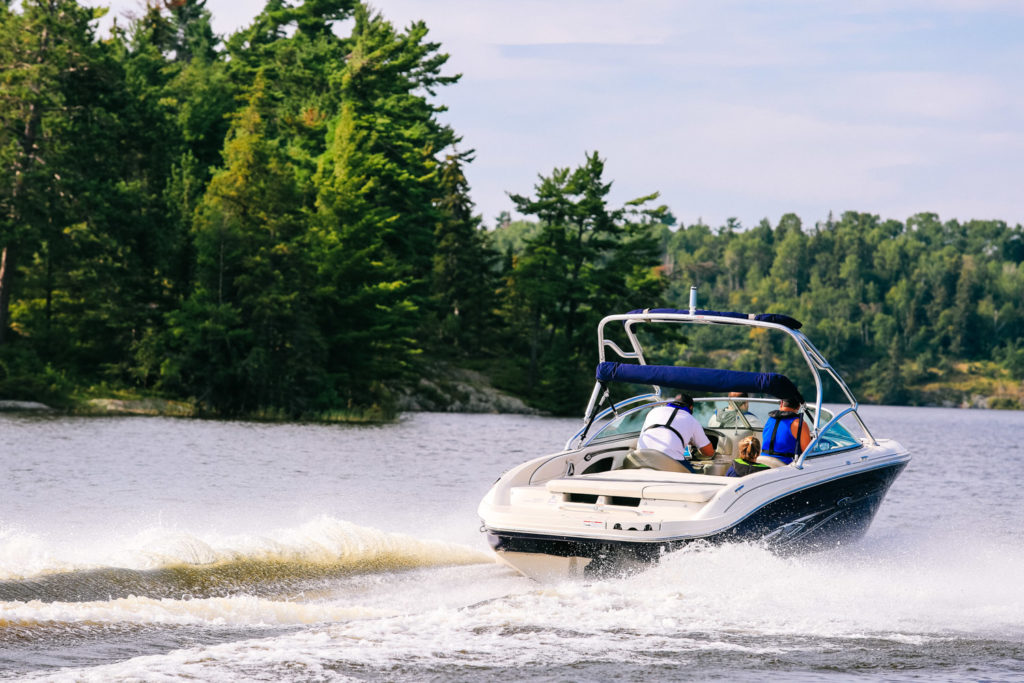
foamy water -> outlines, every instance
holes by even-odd
[[[753,544],[686,549],[633,576],[539,585],[496,563],[477,532],[476,503],[499,472],[533,454],[557,449],[576,421],[500,416],[417,415],[385,428],[304,427],[161,420],[37,420],[0,416],[6,435],[28,453],[11,477],[15,495],[0,502],[0,677],[34,680],[574,680],[643,679],[814,680],[871,676],[887,680],[1019,680],[1024,674],[1024,586],[1017,578],[1024,559],[1021,531],[1004,508],[1019,500],[1012,483],[987,475],[999,462],[1021,456],[1013,432],[1024,427],[1023,414],[866,408],[872,431],[902,440],[916,458],[893,486],[871,531],[861,543],[808,556],[778,557]],[[990,446],[968,463],[950,462],[968,449],[957,446],[981,432]],[[929,453],[927,440],[945,429],[949,451]],[[60,477],[79,458],[75,478]]]
[[[46,541],[38,536],[22,532],[0,531],[0,582],[65,573],[80,573],[111,567],[142,571],[176,568],[215,572],[232,567],[249,568],[267,573],[276,566],[282,573],[312,571],[367,571],[396,570],[444,564],[468,564],[494,561],[490,554],[467,546],[372,529],[322,515],[295,529],[274,529],[262,535],[244,534],[225,536],[215,534],[199,535],[161,528],[148,529],[132,537],[98,545],[48,547]]]

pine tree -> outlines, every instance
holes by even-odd
[[[479,216],[473,214],[474,205],[469,196],[469,186],[463,171],[463,164],[472,161],[472,152],[448,154],[440,172],[441,198],[437,204],[441,216],[435,232],[437,248],[434,256],[433,279],[433,292],[437,303],[442,340],[468,352],[476,352],[481,348],[487,331],[493,327],[498,254],[488,246]]]
[[[188,392],[221,413],[247,412],[259,409],[278,409],[295,416],[314,408],[322,389],[323,347],[310,301],[312,280],[302,201],[293,170],[274,128],[274,111],[266,80],[258,77],[245,108],[237,115],[225,151],[225,167],[214,175],[197,211],[194,227],[197,256],[197,288],[181,311],[170,314],[170,337],[164,342],[170,360],[163,369],[163,385]]]
[[[72,0],[24,0],[19,14],[6,3],[0,6],[0,63],[6,66],[0,70],[0,183],[0,346],[7,342],[10,325],[10,305],[22,259],[29,259],[39,243],[63,228],[66,205],[61,187],[63,164],[75,142],[67,137],[68,91],[89,67],[89,57],[92,53],[93,33],[90,23],[100,11],[81,7]]]
[[[332,368],[340,393],[350,401],[365,400],[369,388],[380,387],[380,381],[405,377],[423,345],[416,339],[423,325],[434,252],[434,228],[441,218],[435,200],[440,196],[437,154],[457,140],[451,130],[436,119],[441,108],[430,103],[425,95],[457,79],[439,73],[448,56],[436,54],[437,44],[424,42],[427,31],[423,23],[414,23],[404,34],[395,31],[392,25],[360,4],[355,13],[355,24],[345,65],[331,79],[341,85],[341,109],[329,126],[327,150],[320,159],[316,177],[317,239],[323,329],[330,343]]]
[[[528,391],[547,400],[556,411],[563,412],[581,400],[573,391],[583,392],[583,366],[593,360],[588,351],[594,323],[611,308],[631,299],[629,287],[643,285],[635,294],[646,299],[662,287],[659,279],[651,273],[658,262],[657,245],[650,232],[667,210],[663,207],[649,209],[644,206],[658,197],[656,193],[627,202],[623,207],[611,209],[606,201],[612,184],[603,180],[604,162],[596,152],[587,155],[585,163],[576,169],[556,168],[549,177],[542,176],[535,187],[536,197],[510,195],[519,212],[539,218],[541,230],[528,240],[509,277],[507,288],[507,310],[511,323],[526,330],[529,355]],[[541,366],[547,366],[544,382],[539,381]]]

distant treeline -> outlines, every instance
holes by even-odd
[[[94,32],[98,11],[68,0],[0,2],[0,397],[66,402],[75,397],[128,391],[194,400],[201,410],[220,415],[388,414],[397,390],[412,387],[442,359],[486,372],[497,385],[555,412],[578,411],[589,390],[595,357],[594,324],[605,314],[637,308],[684,305],[691,284],[699,286],[703,305],[720,309],[785,312],[804,320],[813,340],[869,397],[887,401],[913,400],[905,387],[959,361],[985,359],[1019,380],[1024,374],[1023,233],[998,221],[946,222],[926,213],[901,223],[852,212],[807,229],[792,214],[773,225],[674,228],[672,214],[651,195],[618,207],[609,205],[603,160],[593,152],[575,169],[554,169],[527,194],[509,195],[523,221],[486,230],[471,201],[463,167],[473,157],[441,115],[438,93],[459,78],[443,71],[447,59],[421,22],[401,30],[355,0],[270,1],[250,26],[222,40],[214,35],[203,0],[162,0],[102,39]],[[785,370],[794,360],[770,342],[733,343],[724,356],[697,333],[688,345],[660,347],[674,361]]]
[[[984,363],[981,372],[1017,381],[1024,379],[1024,229],[994,220],[942,221],[934,214],[920,213],[903,222],[851,211],[806,228],[797,216],[788,213],[773,227],[766,221],[746,231],[729,224],[715,231],[699,224],[664,237],[666,266],[671,282],[663,297],[669,302],[683,302],[688,284],[697,284],[716,305],[742,311],[770,311],[790,314],[805,323],[804,331],[860,395],[881,403],[904,403],[924,400],[960,402],[961,396],[924,395],[910,389],[950,379],[955,363]],[[804,362],[783,350],[763,351],[752,343],[734,363],[793,371]]]

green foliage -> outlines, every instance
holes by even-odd
[[[69,403],[71,394],[74,389],[74,382],[63,372],[42,360],[31,346],[20,339],[0,345],[0,397],[6,400],[38,401],[54,407],[66,407]]]
[[[324,345],[315,323],[311,299],[313,267],[309,261],[308,239],[302,216],[302,199],[286,155],[274,138],[273,115],[264,78],[258,78],[245,107],[237,116],[225,149],[225,167],[215,174],[196,213],[193,227],[197,257],[196,288],[182,309],[169,314],[170,329],[165,345],[170,363],[161,365],[158,386],[189,394],[214,409],[229,413],[247,412],[272,406],[298,416],[312,407],[312,400],[322,392]],[[212,374],[203,369],[220,362],[225,365]]]
[[[700,224],[680,229],[669,242],[667,258],[670,265],[669,303],[684,307],[689,283],[700,283],[702,305],[714,309],[772,311],[790,314],[804,322],[807,334],[850,381],[855,391],[872,400],[890,403],[910,402],[915,359],[933,359],[924,365],[936,366],[940,359],[981,360],[1000,357],[1006,369],[1019,374],[1017,349],[1023,330],[1019,295],[1024,289],[1024,264],[1001,257],[1014,253],[1024,236],[1021,226],[1011,227],[1000,221],[940,222],[935,214],[918,214],[903,223],[848,211],[837,221],[830,218],[806,231],[795,216],[785,215],[774,229],[767,221],[748,231],[721,230],[717,234]],[[790,366],[774,346],[753,369]],[[710,342],[699,335],[695,343]]]
[[[10,173],[0,234],[5,257],[0,330],[17,332],[43,361],[57,363],[85,383],[124,382],[197,397],[208,409],[222,413],[278,411],[291,415],[359,406],[378,412],[391,401],[382,379],[405,377],[419,350],[433,263],[435,228],[442,220],[438,154],[457,140],[428,99],[435,89],[457,80],[440,72],[446,60],[420,23],[403,32],[352,1],[309,0],[294,6],[274,1],[221,52],[203,0],[156,4],[109,41],[97,41],[89,24],[95,13],[70,1],[29,0],[20,13],[3,5],[0,46],[5,62],[24,66],[2,71],[7,96],[1,102],[3,170]],[[340,37],[333,28],[348,17],[356,20],[351,37]]]
[[[191,398],[209,414],[375,420],[393,410],[395,388],[430,371],[423,357],[455,353],[459,363],[487,369],[497,383],[554,412],[576,412],[591,387],[594,324],[607,313],[660,305],[685,307],[690,285],[699,285],[702,305],[724,310],[785,312],[805,321],[809,335],[868,399],[889,402],[932,400],[938,377],[957,377],[956,401],[972,401],[987,372],[996,406],[1018,405],[1014,387],[1024,378],[1024,230],[998,221],[942,221],[935,214],[917,214],[903,223],[853,211],[808,227],[793,213],[746,229],[732,218],[716,229],[700,223],[675,229],[676,218],[651,195],[611,208],[603,160],[594,152],[578,168],[556,168],[527,195],[510,195],[521,221],[504,212],[489,232],[475,213],[457,133],[442,121],[437,91],[459,79],[443,72],[448,59],[420,21],[401,30],[357,0],[270,0],[251,25],[220,43],[203,0],[150,3],[140,17],[101,41],[93,30],[98,11],[68,0],[0,2],[0,310],[0,396],[65,403],[81,386]],[[684,340],[653,339],[663,361],[780,371],[800,379],[803,358],[767,334],[740,334],[723,344],[700,328]]]
[[[133,218],[154,207],[145,177],[152,169],[149,160],[160,156],[141,154],[145,142],[160,135],[138,140],[128,133],[132,102],[120,58],[124,54],[114,44],[96,42],[90,23],[97,14],[70,2],[27,2],[21,15],[7,15],[3,25],[4,61],[18,66],[3,73],[9,85],[3,107],[4,130],[14,131],[5,150],[13,153],[3,168],[14,176],[9,185],[0,240],[7,257],[0,290],[0,330],[7,332],[6,312],[13,313],[11,330],[33,341],[34,349],[45,359],[79,376],[85,366],[95,373],[118,372],[135,330],[147,323],[165,244],[161,230],[149,231]],[[18,34],[8,42],[8,28]]]
[[[494,250],[510,259],[515,255],[521,253],[530,239],[536,236],[539,230],[539,226],[536,222],[524,220],[510,221],[502,223],[487,234],[489,242]]]
[[[479,217],[473,214],[473,204],[469,196],[469,186],[463,171],[463,164],[472,160],[471,152],[448,154],[440,172],[441,197],[437,204],[440,214],[435,233],[436,250],[434,255],[432,289],[439,320],[439,342],[452,344],[455,348],[471,353],[480,352],[498,323],[493,313],[497,303],[496,293],[498,282],[498,254],[490,248]]]
[[[594,324],[610,310],[636,307],[639,298],[645,303],[660,290],[660,281],[652,271],[657,262],[657,244],[651,229],[665,212],[664,207],[652,209],[643,208],[658,195],[638,198],[615,210],[608,207],[606,199],[611,185],[603,180],[604,163],[596,152],[587,156],[584,164],[575,169],[557,168],[535,186],[536,197],[510,195],[519,212],[539,218],[538,232],[526,240],[523,251],[514,258],[507,274],[505,317],[514,330],[521,330],[517,340],[526,357],[526,389],[536,402],[557,412],[565,412],[584,399],[589,382],[587,368],[593,361],[591,351]]]
[[[441,109],[430,103],[425,94],[456,79],[439,74],[448,56],[435,53],[438,45],[425,42],[426,27],[419,22],[400,33],[381,17],[360,5],[355,10],[353,31],[345,61],[328,79],[339,94],[340,109],[328,119],[326,149],[319,158],[313,182],[316,192],[310,247],[316,255],[318,325],[330,349],[327,371],[343,404],[386,401],[382,382],[407,380],[422,349],[419,331],[424,328],[430,307],[429,286],[434,264],[435,229],[442,217],[437,201],[442,194],[436,154],[457,141],[451,130],[436,119]]]
[[[100,47],[95,44],[90,23],[96,12],[69,0],[25,0],[18,14],[5,4],[0,10],[0,94],[0,293],[0,345],[8,339],[11,326],[9,311],[20,271],[40,243],[57,241],[68,215],[78,213],[68,190],[69,174],[80,169],[81,158],[75,148],[77,129],[101,109],[91,97],[90,85],[104,85],[100,67],[103,61]]]
[[[1012,397],[993,397],[988,402],[988,407],[997,410],[1022,410],[1022,406],[1019,399]]]

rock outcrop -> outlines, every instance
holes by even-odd
[[[520,399],[494,388],[483,374],[471,370],[449,367],[438,367],[432,377],[422,377],[415,386],[400,391],[396,399],[396,407],[401,411],[428,412],[540,414],[538,410],[531,408]]]

